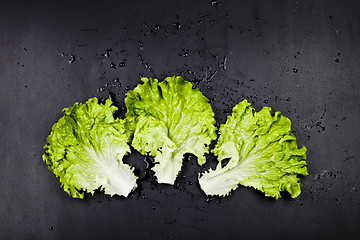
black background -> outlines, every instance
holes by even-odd
[[[360,3],[355,1],[189,1],[99,1],[69,2],[1,1],[0,20],[0,223],[1,239],[227,239],[319,239],[356,238],[360,233],[359,141],[360,31]],[[208,199],[200,190],[197,181],[197,172],[217,163],[211,154],[205,167],[198,167],[194,156],[187,156],[176,187],[158,184],[143,171],[146,167],[145,157],[135,151],[124,160],[137,167],[142,186],[128,198],[110,197],[100,192],[86,196],[84,200],[72,199],[60,187],[60,183],[42,161],[43,147],[54,123],[62,116],[61,109],[93,97],[106,98],[110,95],[119,108],[119,116],[125,116],[124,101],[125,93],[140,83],[140,76],[163,78],[179,74],[192,82],[210,99],[218,123],[224,123],[233,106],[245,97],[258,109],[266,105],[290,118],[300,147],[306,145],[309,176],[301,178],[303,189],[299,198],[291,199],[286,193],[277,202],[250,188],[239,187],[229,198]]]

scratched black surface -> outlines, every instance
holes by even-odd
[[[359,127],[360,47],[360,2],[354,1],[207,1],[115,1],[107,3],[101,1],[63,2],[1,1],[0,16],[0,223],[1,239],[224,239],[228,238],[259,239],[335,239],[340,238],[355,239],[360,233]],[[156,184],[145,172],[145,157],[135,152],[124,160],[136,167],[141,179],[141,187],[128,198],[109,197],[98,191],[94,196],[87,195],[84,200],[71,199],[60,187],[60,183],[42,161],[43,147],[52,125],[60,118],[62,109],[95,96],[101,98],[111,97],[120,109],[119,115],[124,116],[124,99],[126,91],[140,83],[140,76],[163,78],[171,75],[181,75],[199,88],[211,101],[218,123],[224,123],[233,106],[245,97],[259,110],[265,104],[291,118],[299,146],[308,147],[308,167],[310,175],[301,179],[303,186],[302,194],[296,199],[290,199],[285,193],[279,201],[267,198],[253,189],[239,187],[230,197],[209,199],[200,191],[196,178],[199,171],[214,165],[216,160],[209,154],[206,167],[198,167],[194,156],[186,156],[184,167],[175,187]]]

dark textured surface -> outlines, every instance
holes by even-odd
[[[0,225],[1,239],[225,239],[335,239],[339,238],[356,239],[360,233],[359,127],[360,63],[360,3],[355,1],[276,1],[218,1],[119,1],[115,3],[88,2],[67,4],[62,1],[41,4],[28,2],[1,3],[0,14],[0,198]],[[303,192],[296,200],[285,195],[277,202],[252,189],[240,187],[228,198],[216,198],[209,202],[198,186],[196,178],[199,168],[194,157],[188,157],[176,187],[155,184],[151,178],[145,178],[145,158],[135,151],[125,160],[138,168],[142,181],[140,190],[134,192],[130,198],[109,197],[99,192],[82,200],[72,199],[60,188],[60,183],[42,161],[43,147],[53,124],[61,117],[61,110],[77,101],[83,102],[92,97],[108,97],[110,92],[120,108],[120,115],[124,116],[124,99],[126,91],[140,83],[139,76],[163,78],[170,75],[180,75],[193,82],[211,101],[218,123],[224,123],[233,106],[245,97],[259,110],[264,104],[282,112],[292,120],[299,146],[307,146],[309,177],[302,178]],[[214,165],[215,161],[210,154],[207,166]]]

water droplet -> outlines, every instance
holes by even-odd
[[[76,60],[75,56],[70,54],[69,57],[69,61],[67,62],[72,63],[76,61]]]
[[[227,57],[225,56],[223,59],[223,60],[220,65],[222,68],[222,69],[226,70],[227,66],[226,65],[227,61]]]
[[[119,67],[124,67],[126,65],[126,61],[125,60],[119,63]]]
[[[145,23],[142,24],[147,28],[149,28],[149,26]]]
[[[156,25],[154,29],[157,30],[161,29],[160,28],[160,25]]]
[[[177,22],[173,23],[173,25],[176,29],[180,29],[181,27],[181,23]]]
[[[149,157],[145,157],[144,160],[144,161],[146,164],[145,170],[149,170],[151,167],[151,166],[155,165],[153,163]]]
[[[188,51],[184,49],[183,48],[181,53],[178,53],[178,56],[187,57],[188,55]]]
[[[109,91],[109,96],[108,97],[113,103],[116,102],[116,95],[114,93],[110,92]]]
[[[100,92],[104,92],[105,88],[104,90],[104,87],[101,87],[96,91]]]
[[[48,230],[49,228],[49,230],[53,230],[53,226],[49,226]]]
[[[221,5],[219,4],[221,3],[216,0],[211,0],[211,4],[212,6],[216,6]]]
[[[354,187],[353,186],[352,191],[357,191],[357,189],[358,188]]]
[[[339,61],[339,59],[335,59],[335,62],[338,63]]]
[[[139,49],[142,51],[144,48],[141,41],[138,42],[139,46]]]
[[[224,111],[223,109],[223,113],[230,113],[230,109],[228,104],[224,105],[226,106],[226,108]]]
[[[117,67],[115,63],[111,62],[110,65],[110,67],[116,69]]]
[[[110,57],[112,50],[113,49],[106,49],[104,54],[101,55],[108,58],[109,57]]]
[[[298,73],[298,69],[297,68],[293,68],[293,70],[291,70],[295,73]]]
[[[285,100],[289,102],[290,100],[291,102],[291,97],[289,97]]]
[[[266,104],[268,103],[268,100],[266,100],[262,101]]]

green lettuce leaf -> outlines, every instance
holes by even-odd
[[[44,146],[46,150],[43,159],[47,164],[49,169],[59,178],[62,186],[69,195],[75,198],[84,198],[84,191],[93,194],[96,189],[104,190],[106,194],[126,196],[136,187],[136,177],[133,172],[133,168],[122,162],[122,157],[131,151],[128,144],[130,135],[125,129],[124,120],[114,119],[113,114],[117,109],[108,98],[105,104],[99,104],[97,98],[91,98],[84,104],[75,103],[73,107],[68,107],[63,110],[64,115],[58,122],[53,125],[51,134],[47,138],[48,145]]]
[[[157,79],[142,78],[143,84],[139,84],[134,90],[128,92],[125,101],[127,108],[126,119],[133,134],[132,146],[142,154],[148,153],[155,157],[155,165],[153,169],[159,183],[174,184],[176,177],[181,169],[183,157],[185,153],[190,153],[196,155],[201,166],[205,161],[204,153],[208,153],[208,146],[212,140],[216,140],[216,132],[214,114],[208,100],[198,89],[194,89],[190,82],[183,80],[182,77],[169,77],[159,83]]]
[[[301,185],[296,174],[308,175],[305,161],[306,157],[306,147],[298,148],[296,138],[291,132],[291,121],[279,112],[277,112],[272,116],[270,107],[263,107],[261,111],[255,113],[254,109],[248,101],[244,100],[235,106],[232,111],[232,115],[228,116],[226,124],[222,124],[219,131],[220,135],[218,142],[212,152],[217,156],[219,162],[215,170],[211,170],[203,174],[199,180],[200,186],[207,195],[214,195],[225,196],[238,187],[238,184],[245,186],[254,188],[264,192],[266,196],[280,198],[280,192],[285,190],[289,192],[293,198],[297,197],[301,191]],[[225,167],[222,167],[221,161],[225,159],[230,159]]]

